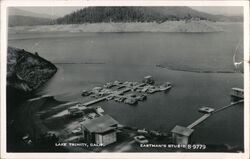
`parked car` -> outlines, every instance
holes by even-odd
[[[32,141],[29,135],[28,134],[22,137],[23,142],[27,145],[31,145],[32,143]]]
[[[138,129],[137,132],[141,134],[148,134],[148,131],[145,129]]]
[[[148,143],[149,142],[146,138],[145,136],[141,135],[139,136],[135,136],[134,139],[137,143],[144,144]]]
[[[77,134],[75,135],[80,134],[81,134],[81,127],[77,128],[72,131],[72,134]]]

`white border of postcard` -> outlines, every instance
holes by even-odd
[[[1,5],[1,73],[1,150],[1,154],[0,158],[22,158],[26,159],[31,158],[76,158],[124,158],[155,158],[153,159],[162,158],[194,158],[198,159],[203,158],[209,159],[213,158],[218,159],[229,159],[245,159],[249,158],[249,2],[247,1],[179,1],[155,1],[147,0],[145,1],[119,0],[108,1],[104,0],[100,1],[80,0],[63,0],[65,1],[57,0],[50,0],[52,1],[45,0],[35,1],[17,0],[12,0],[5,1],[0,1]],[[7,8],[12,6],[79,6],[243,6],[244,8],[244,76],[244,87],[245,91],[244,112],[244,153],[114,153],[47,153],[7,153],[6,150],[6,72],[7,34]]]

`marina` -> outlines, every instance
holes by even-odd
[[[91,90],[87,91],[86,89],[82,91],[82,97],[89,96],[97,99],[81,104],[84,106],[88,106],[107,100],[113,100],[119,102],[123,102],[127,104],[133,105],[138,103],[138,101],[143,101],[147,99],[147,94],[152,94],[158,92],[165,92],[169,90],[172,86],[170,82],[166,82],[163,84],[158,86],[154,85],[155,81],[154,81],[152,76],[145,76],[144,79],[142,83],[136,82],[127,82],[129,81],[123,82],[116,81],[107,83],[102,87],[95,87]],[[134,92],[130,94],[124,94],[129,92]],[[111,88],[117,88],[112,90]]]

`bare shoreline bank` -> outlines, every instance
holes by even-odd
[[[78,24],[56,25],[51,25],[29,26],[21,26],[9,27],[9,34],[24,33],[34,33],[39,32],[37,33],[52,32],[107,32],[191,32],[195,33],[204,32],[219,32],[224,31],[223,26],[231,23],[223,22],[200,21],[166,21],[168,22],[160,23],[124,23],[96,23]]]

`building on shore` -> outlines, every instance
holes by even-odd
[[[185,146],[190,143],[191,137],[192,134],[194,130],[189,128],[177,125],[178,126],[176,126],[171,130],[172,136],[172,140],[174,144],[182,145],[186,145]]]
[[[118,122],[108,115],[105,115],[89,120],[85,122],[81,125],[83,133],[84,139],[86,142],[91,143],[98,144],[104,146],[111,144],[117,141],[117,137],[116,132],[118,124]]]

